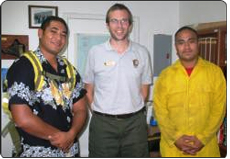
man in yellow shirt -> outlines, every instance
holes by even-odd
[[[162,157],[219,157],[220,155],[218,144],[217,133],[225,115],[226,103],[226,82],[223,73],[219,67],[199,57],[198,52],[198,37],[197,33],[194,29],[185,26],[178,30],[175,35],[175,46],[179,60],[164,70],[163,70],[155,84],[154,93],[154,110],[155,116],[158,122],[161,133],[160,149]]]

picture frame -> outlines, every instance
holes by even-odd
[[[45,20],[46,17],[51,16],[58,16],[58,7],[56,6],[42,6],[34,5],[30,5],[28,6],[29,20],[29,28],[39,28],[44,20]]]

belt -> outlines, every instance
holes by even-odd
[[[95,111],[92,112],[98,115],[102,115],[100,116],[115,118],[120,119],[118,118],[123,119],[130,118],[131,117],[138,114],[139,113],[146,111],[146,108],[144,107],[138,111],[132,113],[126,114],[115,115],[107,114]]]

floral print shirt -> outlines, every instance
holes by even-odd
[[[71,111],[73,103],[77,102],[80,99],[86,94],[86,90],[83,88],[83,84],[80,77],[79,73],[75,70],[76,74],[76,81],[75,86],[73,90],[68,90],[68,83],[52,79],[46,76],[44,78],[43,89],[37,92],[35,89],[34,79],[35,75],[33,67],[29,60],[25,57],[23,55],[20,59],[16,60],[10,68],[7,75],[8,85],[8,91],[10,96],[9,103],[9,110],[12,104],[25,104],[30,107],[33,113],[43,120],[45,122],[57,128],[62,131],[67,131],[71,128],[72,120],[72,115]],[[17,127],[17,129],[21,137],[21,142],[23,150],[21,157],[63,157],[67,156],[64,152],[50,144],[48,140],[41,139],[29,134],[23,130]],[[38,57],[41,64],[42,64],[43,70],[51,74],[67,77],[66,65],[60,56],[57,56],[58,66],[58,72],[56,72],[45,58],[41,52],[39,48],[33,53]],[[70,150],[68,156],[76,156],[79,152],[77,138],[75,143]]]

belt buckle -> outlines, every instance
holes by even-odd
[[[125,117],[121,117],[125,115],[116,115],[113,117],[117,120],[123,120],[127,118]]]
[[[117,120],[121,120],[123,119],[118,116],[120,115],[116,115],[113,117]]]

